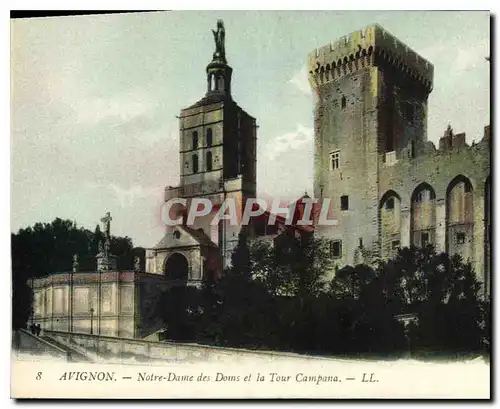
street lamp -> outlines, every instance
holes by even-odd
[[[91,321],[90,330],[90,334],[93,334],[93,317],[94,309],[92,308],[90,308]]]

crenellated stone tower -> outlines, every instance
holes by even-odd
[[[332,253],[339,265],[367,262],[380,256],[379,195],[379,169],[387,163],[395,162],[403,156],[414,156],[426,146],[427,99],[432,89],[433,77],[433,66],[377,24],[350,34],[333,43],[313,51],[308,58],[309,81],[315,95],[314,117],[315,139],[315,166],[314,197],[319,198],[331,198],[330,212],[339,222],[337,226],[317,226],[318,232],[332,240]]]

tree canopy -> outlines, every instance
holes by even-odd
[[[414,355],[447,355],[481,351],[489,337],[489,305],[481,300],[479,294],[480,285],[470,264],[464,263],[459,256],[450,257],[444,253],[437,254],[431,247],[401,249],[394,259],[371,266],[363,265],[347,266],[333,273],[327,240],[313,237],[303,240],[284,234],[274,241],[262,239],[246,240],[241,237],[230,266],[219,281],[205,282],[201,289],[189,289],[189,297],[178,303],[176,312],[169,314],[169,309],[164,307],[164,317],[168,324],[166,335],[169,339],[190,339],[202,343],[222,346],[285,350],[299,352],[338,355],[351,354],[399,356],[408,354],[410,349]],[[406,327],[398,317],[411,313],[417,324]],[[190,333],[182,335],[182,328]]]
[[[98,252],[98,243],[104,236],[98,224],[93,232],[87,228],[79,227],[74,221],[57,218],[50,223],[36,223],[32,226],[20,229],[17,233],[11,233],[11,245],[13,296],[12,302],[13,310],[13,317],[12,324],[13,328],[20,328],[24,327],[31,313],[32,293],[27,283],[30,278],[37,278],[48,274],[60,272],[68,272],[72,270],[73,258],[74,253],[78,255],[80,271],[92,271],[96,269],[96,256]],[[134,255],[144,255],[144,249],[134,248],[131,238],[125,237],[111,236],[111,253],[117,256],[118,269],[124,270],[133,269]]]

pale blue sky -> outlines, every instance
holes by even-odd
[[[152,246],[160,239],[163,231],[160,214],[164,186],[178,183],[178,123],[176,117],[181,109],[202,97],[205,91],[205,68],[213,52],[212,30],[220,17],[225,22],[227,58],[234,71],[232,87],[234,100],[258,120],[258,193],[286,198],[292,198],[312,189],[312,101],[305,73],[307,54],[312,50],[371,23],[378,23],[435,65],[434,89],[429,99],[428,137],[435,143],[449,122],[457,132],[466,132],[468,141],[481,139],[484,125],[490,122],[489,64],[483,58],[489,54],[490,40],[489,14],[484,12],[258,12],[168,12],[12,20],[12,135],[11,158],[12,170],[11,215],[12,231],[39,221],[49,221],[56,217],[70,218],[92,230],[107,209],[113,217],[112,234],[131,236],[136,245]]]

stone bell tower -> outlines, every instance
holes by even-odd
[[[165,201],[174,198],[186,198],[188,207],[192,198],[205,198],[211,201],[214,209],[211,214],[195,220],[195,225],[186,226],[204,234],[219,247],[222,258],[222,269],[227,266],[234,248],[238,240],[240,226],[232,226],[223,220],[217,227],[211,225],[214,214],[227,198],[233,198],[236,202],[236,212],[241,214],[246,199],[256,196],[256,119],[249,115],[234,101],[231,93],[232,69],[227,62],[225,46],[225,29],[222,20],[218,20],[216,30],[212,30],[215,44],[215,50],[212,55],[212,59],[206,67],[206,92],[203,98],[194,104],[181,110],[179,117],[180,154],[180,186],[166,188]]]

